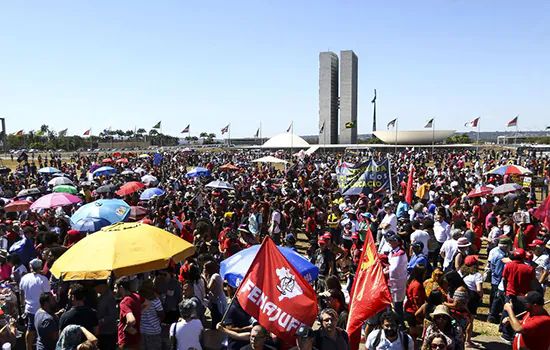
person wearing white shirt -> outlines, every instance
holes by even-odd
[[[423,243],[423,249],[422,253],[426,256],[428,256],[428,243],[430,239],[430,237],[428,233],[422,230],[421,229],[421,225],[420,221],[413,221],[412,223],[412,227],[415,231],[411,234],[410,241],[411,241],[411,245],[414,243],[419,242]]]
[[[386,236],[388,232],[397,232],[397,224],[398,222],[397,217],[392,211],[392,205],[388,203],[384,205],[384,210],[386,214],[380,224],[380,228],[383,233],[380,243],[378,251],[379,254],[386,254],[391,251],[391,247],[389,243],[384,237]]]
[[[547,285],[550,267],[550,258],[548,254],[545,250],[545,246],[543,240],[536,239],[528,246],[533,248],[533,262],[535,265],[535,275],[537,280],[541,285],[542,289],[545,290]]]
[[[183,301],[179,305],[179,309],[182,320],[172,324],[169,331],[170,340],[171,344],[175,345],[175,349],[182,350],[193,349],[202,350],[204,342],[204,335],[202,323],[197,317],[196,304],[193,300],[188,299]]]
[[[385,273],[389,276],[389,287],[395,310],[399,316],[400,325],[404,323],[403,303],[406,295],[407,279],[407,271],[408,261],[407,256],[402,247],[402,239],[396,232],[388,232],[386,238],[392,249],[388,257],[389,265]]]
[[[435,218],[434,229],[434,234],[437,240],[440,244],[442,244],[446,241],[451,239],[450,226],[448,223],[444,221],[444,217],[440,214],[436,214]]]
[[[368,335],[365,345],[366,350],[414,350],[414,341],[409,335],[403,332],[398,329],[398,315],[392,311],[386,311],[381,316],[381,329],[375,330]]]
[[[458,229],[453,230],[452,238],[444,243],[441,248],[440,254],[443,259],[443,270],[446,272],[454,266],[454,259],[459,247],[466,247],[472,244],[466,239],[468,238],[462,237],[462,231]]]
[[[25,340],[28,350],[32,349],[34,341],[36,337],[36,330],[34,324],[34,316],[40,308],[40,296],[44,293],[50,292],[50,284],[48,279],[44,276],[40,274],[43,265],[41,259],[32,259],[29,264],[32,270],[32,273],[27,273],[22,277],[19,285],[21,293],[20,297],[23,304],[25,304],[25,311],[27,315],[27,331],[25,336]]]

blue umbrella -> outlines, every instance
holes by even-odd
[[[38,170],[38,173],[45,174],[53,174],[61,172],[61,171],[53,167],[45,167]]]
[[[103,166],[93,171],[93,175],[96,176],[98,176],[111,175],[116,173],[116,169],[113,168],[108,166]]]
[[[140,196],[140,200],[150,200],[153,196],[157,196],[158,197],[164,194],[166,192],[165,191],[159,188],[153,187],[155,188],[149,188],[144,191]]]
[[[73,223],[71,219],[71,227],[76,230],[87,233],[92,233],[98,231],[103,227],[111,225],[111,223],[105,219],[101,218],[86,217],[81,219],[74,223]]]
[[[84,205],[75,212],[71,218],[71,225],[78,223],[82,219],[88,218],[103,219],[107,221],[111,224],[126,220],[130,214],[130,206],[125,201],[118,199],[101,199],[94,202]]]
[[[229,285],[236,288],[240,283],[246,274],[254,259],[261,245],[255,245],[242,251],[241,251],[221,262],[220,269],[220,273],[223,279],[228,281]],[[310,283],[316,279],[319,271],[318,267],[314,265],[301,255],[289,248],[277,246],[279,250],[283,255],[304,277]]]
[[[187,178],[191,178],[204,176],[205,177],[210,175],[211,173],[208,169],[200,167],[196,167],[196,168],[191,169],[186,175]]]

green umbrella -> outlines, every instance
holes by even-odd
[[[77,188],[73,186],[69,185],[59,185],[53,188],[53,192],[58,192],[73,194],[77,194],[78,192]]]

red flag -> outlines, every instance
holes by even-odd
[[[271,238],[266,237],[263,242],[246,275],[240,285],[236,295],[239,302],[243,309],[271,332],[281,339],[290,343],[295,343],[295,331],[303,324],[312,326],[317,316],[317,303],[316,294],[312,287],[305,279],[288,261],[277,248]]]
[[[182,133],[188,133],[190,129],[190,125],[189,125],[180,132]]]
[[[90,135],[91,129],[89,129],[85,131],[83,135],[85,136]]]
[[[358,349],[362,323],[379,312],[385,309],[392,301],[391,295],[383,272],[383,268],[379,259],[372,235],[369,229],[367,233],[363,249],[350,296],[349,313],[347,326],[347,330],[351,343],[350,349],[354,350]]]
[[[414,166],[411,164],[410,166],[409,175],[407,183],[406,193],[405,200],[408,204],[412,206],[413,192],[413,186]]]
[[[534,214],[534,217],[538,219],[547,229],[550,229],[550,196],[545,199],[545,200],[537,209]]]

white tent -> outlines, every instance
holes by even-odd
[[[292,133],[288,132],[289,133],[283,133],[275,136],[271,138],[262,145],[262,148],[270,148],[274,149],[289,148],[294,148],[298,149],[303,148],[309,148],[310,146],[304,139]]]
[[[267,156],[260,158],[252,161],[252,162],[261,163],[281,163],[285,164],[289,162],[286,161],[272,156]]]

